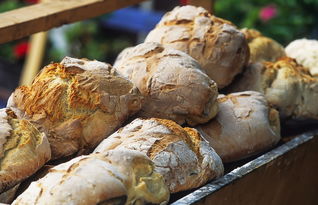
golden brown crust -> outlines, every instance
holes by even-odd
[[[34,173],[39,169],[50,159],[51,153],[50,147],[46,137],[44,133],[40,133],[28,120],[24,119],[17,119],[15,113],[11,110],[7,108],[0,110],[1,114],[1,123],[3,119],[6,119],[6,123],[11,127],[10,133],[5,135],[0,135],[0,193],[7,190],[11,188],[20,182]],[[3,130],[3,124],[1,124],[0,126]]]
[[[258,31],[257,30],[244,28],[240,30],[244,33],[246,39],[248,42],[248,44],[250,52],[250,56],[249,63],[254,63],[258,62],[271,61],[273,62],[284,56],[286,56],[284,49],[284,47],[274,40],[265,36],[264,36]]]
[[[16,89],[12,96],[9,105],[10,106],[19,110],[42,130],[47,133],[51,145],[53,158],[58,158],[64,156],[70,155],[82,149],[90,149],[96,146],[101,140],[107,136],[124,122],[129,116],[133,114],[141,108],[142,98],[137,90],[131,82],[114,73],[110,65],[104,64],[102,68],[94,69],[86,69],[85,65],[96,61],[84,61],[79,60],[78,64],[67,64],[68,57],[61,63],[54,63],[47,66],[40,72],[29,87],[23,86]]]

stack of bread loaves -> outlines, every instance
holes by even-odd
[[[318,108],[314,104],[318,99],[318,81],[310,74],[315,68],[309,70],[298,63],[309,62],[300,58],[297,63],[294,59],[286,57],[284,49],[280,44],[256,31],[248,29],[240,30],[230,22],[213,16],[201,7],[185,6],[176,8],[166,14],[142,44],[123,50],[113,66],[102,62],[66,57],[59,63],[53,63],[43,68],[30,86],[22,86],[16,89],[9,99],[7,108],[0,111],[0,193],[7,191],[34,173],[50,159],[62,159],[68,156],[71,160],[53,167],[41,178],[31,183],[12,203],[17,205],[38,204],[74,204],[78,205],[99,204],[165,204],[169,202],[170,194],[199,187],[212,180],[223,175],[224,169],[222,162],[232,162],[246,158],[264,151],[274,146],[280,139],[280,119],[318,119]],[[225,92],[225,86],[227,91],[234,91],[225,95],[218,92]],[[286,48],[287,55],[293,54]]]

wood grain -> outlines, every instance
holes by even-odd
[[[256,205],[298,205],[302,204],[307,205],[313,205],[318,204],[318,177],[317,173],[318,169],[318,137],[314,137],[313,139],[288,152],[269,163],[262,166],[247,175],[223,188],[195,204],[206,205],[211,204],[226,205],[230,204],[237,205],[258,204]]]
[[[94,17],[104,14],[111,11],[139,3],[145,0],[52,0],[41,3],[6,12],[0,14],[0,43],[8,42],[14,40],[24,37],[37,32],[44,31],[66,24]]]

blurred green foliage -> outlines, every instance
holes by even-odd
[[[239,27],[255,28],[260,31],[265,35],[271,37],[286,46],[291,41],[295,39],[304,37],[317,39],[318,35],[318,0],[245,0],[241,1],[233,0],[216,0],[215,5],[215,15],[231,21]],[[260,13],[263,8],[270,5],[274,5],[278,13],[271,19],[267,21],[263,21],[260,17]]]

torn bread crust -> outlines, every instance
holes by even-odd
[[[164,48],[159,43],[144,43],[135,47],[124,50],[120,55],[114,66],[115,69],[124,76],[130,79],[145,97],[147,100],[142,109],[137,115],[141,117],[155,117],[174,120],[179,124],[187,123],[193,125],[206,122],[217,114],[217,106],[216,99],[218,93],[216,83],[210,79],[207,75],[200,70],[200,67],[196,61],[185,53],[177,50]]]
[[[154,166],[150,159],[145,155],[136,151],[119,149],[101,154],[92,154],[75,158],[68,162],[59,165],[51,169],[47,175],[31,184],[26,191],[19,196],[13,203],[21,205],[34,204],[75,204],[79,205],[102,204],[112,204],[116,202],[123,204],[144,204],[148,203],[155,204],[166,204],[169,200],[169,192],[164,183],[162,176],[153,172]]]
[[[307,39],[303,38],[305,39],[298,39],[293,41],[289,43],[285,49],[287,56],[291,57],[296,59],[298,63],[308,68],[311,75],[315,77],[316,78],[318,78],[318,41],[313,39]]]
[[[137,88],[128,80],[114,72],[111,66],[101,62],[76,59],[67,57],[60,63],[56,63],[46,66],[35,78],[31,86],[22,86],[16,89],[8,101],[8,106],[15,110],[19,117],[26,117],[42,131],[46,133],[50,142],[52,150],[52,158],[57,158],[70,155],[80,151],[86,151],[95,147],[99,142],[110,134],[116,129],[130,116],[141,109],[143,98]]]
[[[248,46],[243,34],[230,22],[214,16],[209,13],[204,8],[187,5],[189,6],[176,7],[171,11],[166,13],[156,27],[148,35],[145,40],[145,42],[156,42],[168,47],[183,51],[191,56],[198,61],[202,68],[212,80],[216,81],[218,88],[223,88],[231,83],[231,82],[236,75],[241,72],[244,65],[248,62],[249,54]]]
[[[95,149],[94,153],[103,153],[109,150],[114,150],[122,148],[141,151],[151,158],[155,165],[155,171],[163,175],[168,186],[172,193],[195,188],[204,184],[208,181],[223,174],[223,165],[221,159],[209,145],[203,140],[198,132],[192,128],[183,128],[172,121],[153,118],[150,119],[137,119],[119,130],[106,139]]]
[[[280,58],[286,56],[286,54],[283,46],[274,40],[265,36],[264,36],[259,32],[257,30],[244,28],[245,29],[241,29],[241,30],[244,34],[247,40],[250,52],[250,56],[249,63],[254,63],[268,61],[274,62]]]
[[[233,92],[252,90],[260,92],[264,94],[269,104],[279,111],[281,118],[286,119],[303,120],[318,119],[318,108],[315,103],[318,99],[318,80],[311,76],[308,69],[296,63],[295,59],[285,57],[275,62],[268,62],[252,64],[248,66],[242,77],[232,84],[229,90]]]
[[[1,193],[11,188],[40,169],[51,157],[51,150],[47,139],[44,133],[40,133],[30,122],[24,119],[18,119],[13,111],[7,108],[0,109],[0,117],[1,127],[0,144],[0,193]]]
[[[219,106],[220,110],[216,118],[205,124],[196,127],[201,134],[205,137],[220,156],[223,162],[233,162],[254,155],[275,145],[280,139],[280,126],[279,115],[277,111],[269,106],[264,96],[260,93],[252,91],[233,93],[226,96],[222,95],[218,97]]]

